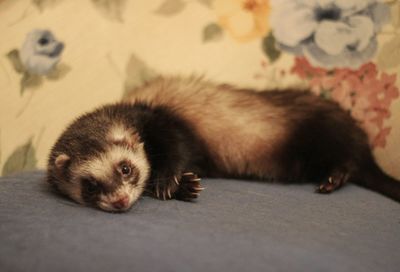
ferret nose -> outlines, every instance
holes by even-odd
[[[129,203],[129,197],[127,196],[123,196],[125,197],[122,197],[116,201],[112,203],[113,207],[117,209],[122,209],[127,207]]]

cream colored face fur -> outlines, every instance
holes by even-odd
[[[84,162],[77,162],[71,166],[70,171],[71,180],[59,184],[60,190],[67,194],[75,201],[82,204],[87,204],[83,196],[82,181],[89,177],[104,187],[113,188],[112,190],[102,190],[96,197],[96,206],[105,211],[124,211],[129,209],[139,198],[145,189],[146,181],[149,177],[150,167],[143,147],[143,143],[127,144],[118,144],[132,138],[132,133],[123,129],[118,125],[111,130],[109,135],[107,135],[108,139],[111,143],[108,149],[103,153],[96,157]],[[132,171],[136,171],[136,178],[131,175],[126,177],[116,175],[118,168],[121,164],[127,164],[131,166]],[[123,198],[127,199],[128,203],[124,208],[116,209],[112,204]],[[60,155],[59,157],[66,155]]]

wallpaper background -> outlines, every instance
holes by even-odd
[[[120,100],[127,92],[158,74],[203,75],[212,80],[258,89],[295,87],[302,89],[308,88],[327,99],[335,99],[356,118],[367,131],[378,162],[390,174],[400,178],[400,5],[399,1],[359,0],[181,0],[151,0],[147,1],[111,0],[0,0],[0,174],[5,175],[21,171],[45,167],[49,150],[66,125],[81,114],[103,104]]]

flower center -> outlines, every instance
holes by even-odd
[[[337,7],[325,8],[326,9],[319,7],[315,9],[315,17],[317,21],[330,20],[331,20],[335,21],[340,19],[341,15],[341,10],[338,8]]]
[[[49,40],[45,37],[43,37],[39,39],[38,42],[39,44],[43,46],[49,43]]]
[[[254,11],[257,7],[258,5],[257,0],[246,0],[243,4],[243,8],[248,11]]]
[[[349,51],[355,51],[357,50],[359,45],[359,41],[357,41],[351,44],[349,44],[346,46]]]

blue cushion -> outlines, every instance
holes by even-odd
[[[173,200],[161,201],[145,197],[128,213],[114,214],[81,206],[53,193],[44,181],[44,172],[38,171],[0,178],[0,271],[97,271],[141,271],[200,271],[361,271],[400,271],[400,204],[375,193],[350,184],[330,195],[313,194],[314,185],[285,185],[241,180],[211,179],[202,181],[206,189],[195,203],[190,203]]]

